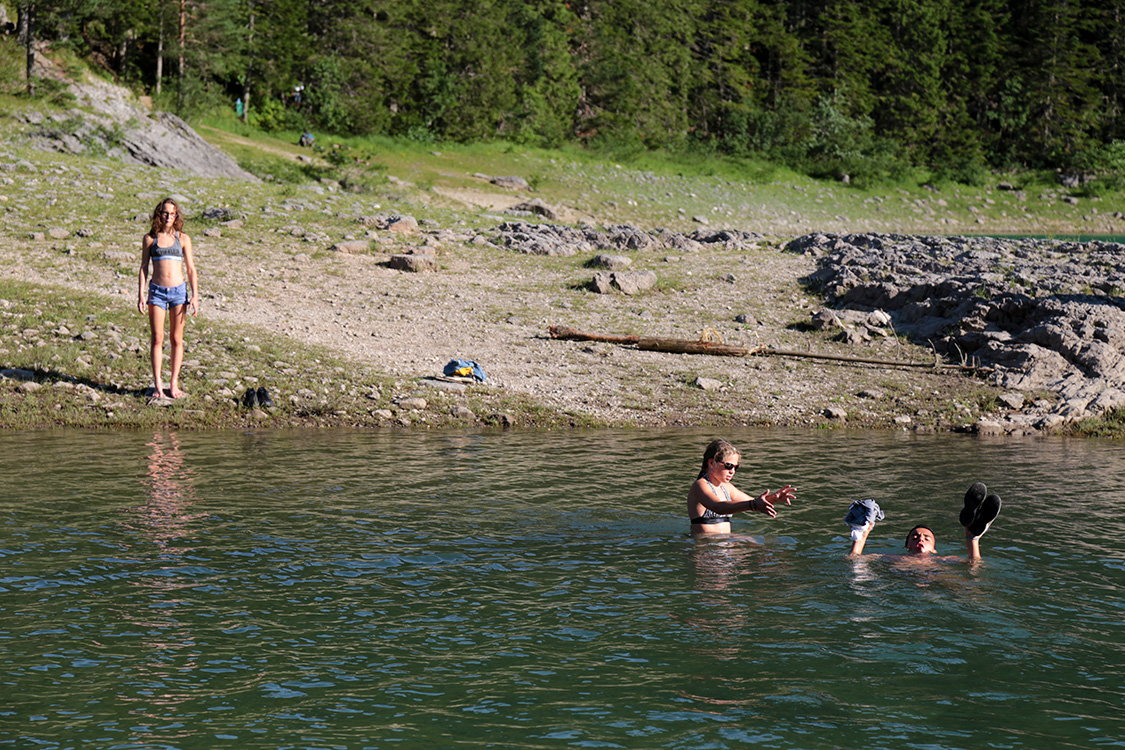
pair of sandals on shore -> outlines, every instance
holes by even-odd
[[[265,386],[257,388],[247,388],[242,400],[243,406],[250,409],[261,407],[262,408],[272,408],[274,403]]]
[[[966,528],[973,537],[983,536],[999,514],[1002,506],[1002,500],[996,493],[988,493],[986,485],[981,482],[974,482],[966,493],[963,506],[959,518],[961,525]],[[867,525],[884,519],[885,515],[873,498],[853,502],[844,521],[855,531],[862,531]]]

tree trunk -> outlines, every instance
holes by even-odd
[[[119,82],[124,73],[127,60],[128,48],[128,31],[122,37],[118,51],[117,60],[117,65],[115,75],[115,82]]]
[[[31,2],[22,2],[19,11],[18,25],[21,42],[26,45],[26,65],[25,72],[27,93],[32,96],[35,90],[34,79],[34,20],[35,4]]]
[[[250,91],[252,72],[252,63],[248,62],[243,84],[242,99],[243,103],[242,120],[244,124],[248,123],[248,119],[250,104],[251,91]],[[253,60],[254,27],[255,16],[252,4],[249,14],[249,33],[248,42],[250,50],[249,60]]]
[[[180,0],[179,37],[178,78],[178,92],[177,115],[182,118],[183,116],[184,98],[185,62],[186,22],[186,0]]]
[[[17,21],[16,32],[18,41],[20,45],[26,45],[27,41],[28,23],[28,12],[29,2],[20,2],[17,8]]]

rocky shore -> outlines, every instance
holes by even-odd
[[[843,310],[882,311],[888,314],[895,330],[919,342],[929,342],[945,357],[990,368],[989,381],[1028,397],[1006,396],[1005,403],[1014,410],[1000,419],[978,423],[978,430],[1009,432],[1020,428],[1055,429],[1068,422],[1102,414],[1125,405],[1125,245],[1095,241],[1083,243],[1027,239],[904,236],[869,234],[833,235],[814,234],[794,239],[785,250],[816,257],[818,269],[803,280],[825,294],[830,304]]]

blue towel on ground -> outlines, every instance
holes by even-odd
[[[472,377],[480,382],[485,382],[487,378],[482,367],[476,362],[471,360],[457,359],[453,359],[444,367],[443,374],[447,376]]]

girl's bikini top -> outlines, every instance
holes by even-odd
[[[709,508],[705,508],[704,513],[700,516],[690,519],[690,524],[707,525],[727,523],[731,520],[731,515],[722,515]],[[724,486],[720,485],[717,489],[721,490],[728,503],[730,502],[730,497],[729,493]],[[713,491],[717,488],[711,482],[704,478]]]
[[[152,261],[175,260],[183,262],[183,250],[179,238],[179,232],[174,233],[174,240],[173,244],[167,247],[159,247],[157,238],[154,236],[149,248],[150,258]]]

